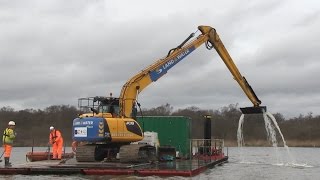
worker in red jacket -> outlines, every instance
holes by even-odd
[[[60,131],[55,129],[52,125],[50,128],[49,143],[53,145],[52,146],[53,158],[51,159],[57,159],[61,160],[62,156],[63,139],[62,135]]]

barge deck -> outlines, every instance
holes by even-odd
[[[33,162],[28,162],[21,164],[13,165],[13,167],[8,168],[0,167],[0,174],[13,175],[21,174],[22,175],[46,175],[50,174],[73,175],[81,174],[82,175],[123,175],[146,176],[179,176],[190,177],[195,176],[217,165],[220,165],[228,161],[228,156],[223,156],[217,158],[213,160],[212,159],[208,160],[194,159],[190,160],[178,159],[174,161],[168,162],[145,163],[141,164],[126,164],[114,162],[104,162],[82,163],[77,162],[74,158],[60,161],[56,160],[49,160]]]

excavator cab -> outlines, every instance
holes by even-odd
[[[79,115],[82,117],[94,116],[96,115],[100,116],[100,115],[104,116],[106,115],[112,117],[118,117],[119,115],[120,108],[119,107],[119,98],[110,97],[96,96],[95,97],[81,98],[78,99],[78,106],[80,110],[81,114]]]
[[[267,110],[266,106],[258,106],[256,107],[248,107],[240,108],[241,112],[244,114],[261,114],[266,112]]]
[[[94,99],[95,101],[99,101],[98,111],[101,113],[108,113],[115,114],[119,114],[119,98],[107,97],[95,97]]]

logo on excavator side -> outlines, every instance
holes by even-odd
[[[191,52],[195,50],[195,47],[193,46],[179,54],[178,56],[173,59],[168,60],[167,62],[158,69],[154,70],[150,72],[150,77],[153,82],[157,80],[163,75],[167,73],[167,71],[179,62],[185,57],[191,53]]]
[[[134,125],[134,122],[132,121],[126,121],[125,124],[128,125]]]

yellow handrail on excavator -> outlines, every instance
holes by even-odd
[[[202,33],[195,39],[189,43],[186,43],[196,34],[192,33],[183,43],[181,43],[178,47],[171,49],[166,57],[157,61],[134,76],[125,83],[121,91],[119,99],[120,109],[120,113],[119,111],[121,117],[132,117],[132,111],[135,106],[137,95],[145,88],[151,83],[156,81],[165,74],[167,73],[167,71],[200,46],[205,43],[207,48],[210,49],[214,47],[217,52],[226,65],[229,70],[244,92],[253,104],[253,107],[240,108],[244,114],[261,113],[266,111],[266,106],[260,106],[261,102],[258,98],[246,79],[242,76],[222,42],[217,33],[215,29],[209,26],[199,26],[198,28]]]

